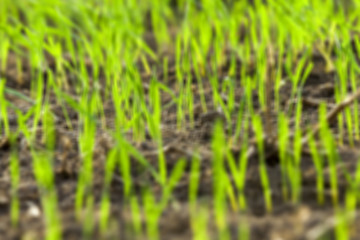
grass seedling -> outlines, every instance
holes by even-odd
[[[152,79],[150,86],[150,98],[151,114],[147,109],[143,109],[146,111],[146,115],[149,126],[150,133],[153,138],[156,142],[158,147],[159,154],[158,159],[158,165],[159,171],[161,178],[162,183],[165,184],[167,180],[167,170],[165,156],[163,150],[162,135],[160,127],[161,123],[161,104],[160,91],[159,86],[155,79]]]
[[[320,136],[322,144],[325,149],[327,154],[329,170],[330,174],[329,178],[330,182],[332,199],[334,206],[338,206],[338,182],[337,169],[336,165],[337,165],[338,156],[336,151],[335,142],[329,128],[326,118],[326,107],[323,103],[320,107],[319,112],[320,132]]]
[[[151,239],[159,239],[158,226],[158,222],[161,212],[161,211],[157,205],[155,199],[153,195],[150,191],[146,191],[143,195],[142,203],[143,203],[145,215],[146,217],[146,233],[148,238]]]
[[[284,33],[283,28],[279,27],[278,34],[278,42],[277,44],[278,48],[278,52],[279,52],[277,61],[278,61],[276,69],[276,72],[274,82],[274,98],[275,110],[279,112],[280,108],[280,90],[282,82],[282,77],[283,71],[282,67],[284,62],[283,57],[285,47],[284,41],[285,43],[284,37]]]
[[[11,135],[10,134],[10,129],[7,112],[7,102],[5,98],[5,83],[6,83],[5,79],[1,78],[0,79],[0,103],[1,101],[0,110],[0,133],[4,133],[7,136]],[[3,128],[2,126],[3,124]]]
[[[62,93],[58,86],[55,84],[53,73],[50,71],[47,72],[48,76],[47,80],[48,84],[46,92],[47,91],[48,94],[50,92],[50,88],[55,93],[57,101],[60,105],[65,118],[65,121],[69,129],[74,129],[73,128],[69,115],[68,111],[65,106],[66,99],[64,102],[64,97],[65,93]],[[73,106],[74,106],[78,105],[72,100],[71,99],[71,97],[67,96],[67,98],[74,103]]]
[[[301,97],[298,97],[298,101],[296,109],[295,120],[295,130],[293,148],[294,153],[293,158],[293,162],[292,167],[289,166],[291,170],[289,173],[291,185],[292,185],[292,200],[294,203],[298,203],[301,193],[301,170],[300,166],[301,162],[302,140],[302,135],[300,123],[301,119],[302,107],[302,102]]]
[[[225,109],[228,114],[228,118],[230,121],[230,117],[233,112],[235,108],[235,82],[234,78],[230,77],[226,77],[223,82],[222,85],[221,90],[222,88],[221,92],[225,97],[226,95],[226,100],[227,104]]]
[[[79,172],[80,172],[75,200],[75,207],[78,219],[81,217],[81,210],[83,206],[84,200],[91,193],[93,174],[93,153],[95,141],[96,131],[96,124],[91,117],[92,112],[96,103],[92,95],[90,98],[90,105],[88,102],[88,96],[84,94],[82,97],[82,101],[81,104],[83,108],[87,110],[87,114],[85,116],[81,115],[79,117],[82,121],[82,130],[79,134],[79,148],[82,160],[82,166]]]
[[[256,76],[256,85],[258,92],[258,96],[261,108],[262,111],[266,112],[268,107],[266,100],[266,91],[267,67],[267,63],[265,54],[265,47],[263,47],[264,49],[260,49],[257,53],[256,60],[256,65],[257,69]]]
[[[200,176],[200,159],[198,155],[199,154],[195,154],[191,162],[191,167],[189,179],[190,179],[189,184],[189,200],[191,211],[192,213],[196,208],[196,201],[198,192]]]
[[[123,142],[123,143],[126,148],[131,156],[132,156],[142,165],[143,165],[147,172],[148,170],[157,183],[162,184],[162,179],[160,175],[156,170],[147,160],[133,145],[126,141]]]
[[[219,239],[227,239],[229,238],[227,226],[226,214],[227,210],[225,202],[226,198],[226,192],[228,189],[229,180],[227,178],[226,172],[224,168],[224,157],[226,153],[226,143],[222,123],[218,121],[215,125],[214,129],[214,133],[212,142],[213,160],[213,195],[214,209],[215,219],[219,234]]]
[[[336,239],[349,239],[351,235],[356,220],[357,214],[357,207],[359,200],[358,192],[359,182],[359,169],[360,164],[357,164],[357,167],[353,177],[347,172],[345,174],[349,183],[349,187],[346,190],[344,203],[344,207],[339,207],[335,209],[335,219],[336,223],[334,228]]]
[[[44,108],[43,125],[43,137],[47,151],[43,152],[36,152],[33,148],[31,152],[33,159],[33,169],[35,177],[37,182],[40,187],[41,195],[41,200],[44,211],[46,226],[47,226],[46,239],[50,240],[54,240],[61,239],[61,228],[60,217],[57,208],[57,196],[55,188],[55,179],[53,167],[53,152],[55,144],[55,130],[54,117],[49,108],[49,104],[45,104]],[[31,139],[27,139],[28,141]]]
[[[5,72],[7,64],[8,57],[10,45],[10,43],[9,39],[4,36],[4,34],[0,34],[1,38],[4,39],[0,44],[0,59],[2,60],[2,64],[1,64],[0,68],[2,72]]]
[[[349,67],[349,62],[348,57],[343,54],[342,51],[346,51],[346,49],[338,49],[338,58],[335,62],[335,66],[337,70],[338,77],[338,81],[336,89],[336,95],[338,102],[342,101],[344,97],[346,97],[347,93],[348,83],[349,73],[348,75]],[[354,126],[353,128],[353,123],[351,111],[348,107],[344,111],[345,121],[347,126],[348,132],[348,136],[349,142],[351,146],[354,146],[353,132]],[[343,115],[339,115],[339,127],[341,130],[340,138],[341,144],[343,139],[342,140],[343,132]]]
[[[64,62],[64,60],[62,54],[63,51],[60,43],[55,41],[53,37],[48,37],[47,44],[46,42],[44,48],[54,57],[56,65],[55,67],[56,69],[56,76],[58,76],[55,80],[56,82],[56,86],[60,87],[61,89],[63,85],[68,90],[69,86],[64,75],[65,73],[63,68]]]
[[[118,150],[116,146],[115,148],[111,150],[108,154],[105,165],[104,186],[104,188],[100,204],[100,230],[101,234],[105,234],[106,231],[108,226],[110,211],[111,206],[110,199],[110,186],[114,171],[116,166],[117,160],[117,156]]]
[[[243,96],[240,103],[239,109],[238,109],[236,122],[234,134],[233,133],[232,141],[234,144],[238,143],[238,140],[243,129],[246,133],[248,129],[245,128],[246,125],[243,123],[246,121],[242,120],[246,117],[245,116],[246,111],[245,106],[245,97]]]
[[[350,79],[352,90],[355,93],[357,90],[358,85],[359,87],[359,83],[356,76],[360,70],[358,64],[357,66],[356,58],[356,54],[352,54],[354,55],[350,66]],[[354,103],[354,108],[353,108],[355,135],[357,140],[360,139],[360,134],[359,115],[358,108],[359,104],[357,100],[355,100]],[[355,47],[357,52],[359,52],[360,48],[360,42],[358,38],[354,38]]]
[[[35,134],[38,127],[38,124],[41,118],[41,113],[43,100],[44,88],[44,82],[42,74],[38,74],[36,84],[36,96],[35,94],[36,100],[35,111],[34,115],[32,131],[34,133],[33,136],[33,142],[35,139]]]
[[[126,198],[129,197],[132,187],[131,167],[130,160],[129,152],[127,151],[125,141],[122,136],[118,136],[118,145],[117,149],[118,153],[118,163],[120,167],[120,171],[122,175],[124,182],[124,195]]]
[[[186,96],[186,103],[185,101],[187,112],[189,117],[189,121],[191,128],[193,128],[195,123],[194,118],[194,103],[192,89],[192,83],[190,74],[188,74],[186,81],[186,88],[185,92]]]
[[[245,80],[243,84],[242,84],[245,89],[245,95],[246,97],[245,101],[247,104],[246,108],[251,115],[254,111],[253,102],[252,86],[253,86],[252,80],[254,80],[249,76],[245,76]]]
[[[238,239],[241,240],[246,240],[250,239],[251,234],[250,231],[250,225],[246,220],[242,219],[239,221],[238,234]]]
[[[242,144],[242,150],[240,155],[239,164],[239,169],[240,171],[238,177],[237,176],[239,195],[239,207],[244,210],[247,208],[245,192],[246,175],[247,171],[248,161],[247,155],[248,145],[248,137],[246,133],[245,135]],[[248,131],[249,120],[248,117],[245,121],[244,127],[246,132]]]
[[[202,60],[198,60],[193,63],[195,74],[198,86],[198,90],[200,97],[201,106],[203,111],[206,112],[207,112],[207,106],[205,96],[203,83],[202,76],[206,75],[205,74],[204,69],[203,62],[206,61],[206,57],[203,56],[199,58]],[[195,39],[192,39],[192,52],[198,53],[199,49],[199,47]],[[192,59],[196,59],[196,57],[194,55]]]
[[[100,209],[99,224],[100,234],[103,236],[105,236],[108,229],[109,222],[110,218],[111,208],[111,204],[109,191],[104,191],[101,198],[100,205]]]
[[[11,186],[11,208],[10,213],[12,226],[16,227],[18,223],[20,214],[20,202],[18,196],[18,188],[20,181],[20,166],[19,162],[18,153],[14,150],[13,149],[10,158],[10,166]]]
[[[252,122],[255,132],[256,139],[259,156],[259,167],[260,177],[264,193],[265,206],[267,211],[270,212],[272,211],[272,201],[270,184],[266,168],[265,158],[265,154],[263,130],[261,119],[258,115],[253,115],[252,118]]]
[[[58,240],[62,239],[61,226],[60,218],[57,207],[57,198],[55,193],[51,193],[47,197],[42,199],[42,203],[44,211],[45,216],[46,232],[46,237],[44,237],[48,240]]]
[[[116,128],[117,133],[119,134],[123,131],[122,130],[127,128],[125,111],[124,111],[123,107],[124,101],[124,95],[120,94],[121,89],[119,85],[121,85],[120,81],[119,81],[118,77],[114,77],[113,82],[112,95],[112,99],[114,103],[115,112]],[[126,84],[124,83],[123,83],[124,85]]]
[[[163,17],[170,17],[169,15],[171,12],[168,8],[167,4],[161,4],[161,2],[156,2],[151,9],[151,20],[154,32],[158,43],[160,45],[168,43],[170,39],[169,40],[168,28],[166,24],[166,21],[163,21]]]
[[[193,233],[193,238],[191,239],[195,240],[210,239],[209,232],[208,224],[209,220],[209,214],[210,210],[205,207],[201,206],[200,208],[195,211],[191,210],[193,214],[191,214],[191,225]]]
[[[316,172],[317,184],[317,194],[318,202],[321,206],[324,202],[324,177],[323,173],[324,165],[324,161],[321,155],[320,154],[314,138],[312,134],[309,134],[308,143],[314,164]]]
[[[287,173],[287,169],[288,161],[290,160],[287,152],[288,148],[289,132],[288,120],[286,116],[283,112],[279,112],[278,127],[278,134],[279,150],[280,166],[282,177],[282,191],[283,197],[286,201],[287,200],[289,195],[288,183],[288,179],[289,175]]]
[[[355,100],[353,104],[353,114],[354,128],[353,126],[354,131],[355,139],[358,140],[360,139],[360,132],[359,113],[359,104],[357,100]],[[355,64],[351,64],[350,75],[350,79],[352,91],[354,93],[356,93],[357,88],[358,84],[356,83],[356,79],[354,67],[352,66]]]
[[[248,161],[248,136],[249,118],[245,117],[243,124],[244,132],[241,143],[241,150],[238,161],[238,165],[236,162],[233,156],[229,150],[226,153],[227,159],[231,173],[238,191],[238,205],[240,210],[245,210],[247,206],[246,204],[245,193],[244,194],[246,176]]]
[[[61,228],[60,217],[57,208],[57,199],[56,192],[54,186],[54,177],[51,160],[51,156],[45,153],[37,153],[33,152],[32,154],[34,163],[33,161],[34,174],[36,178],[37,182],[41,189],[41,200],[44,213],[46,228],[46,240],[54,240],[61,239]]]
[[[92,234],[94,230],[95,221],[94,216],[94,197],[91,195],[87,195],[86,197],[85,204],[84,219],[82,225],[83,223],[83,238],[86,239],[91,239]]]
[[[195,154],[191,162],[191,167],[189,179],[189,206],[190,218],[191,226],[193,234],[193,239],[197,240],[204,239],[208,239],[208,233],[207,235],[208,230],[207,223],[208,225],[209,210],[203,207],[197,203],[197,197],[199,185],[200,175],[200,167],[201,163],[198,154]]]
[[[135,235],[137,236],[141,236],[143,232],[142,227],[142,212],[141,212],[138,200],[136,196],[132,196],[130,199],[130,205],[132,216],[132,222],[134,230]]]
[[[175,64],[177,84],[178,84],[177,88],[179,95],[178,94],[177,105],[177,129],[181,129],[184,120],[183,103],[184,102],[183,97],[183,77],[184,79],[183,71],[181,63],[181,56],[182,40],[180,36],[178,36],[176,40],[176,60]]]
[[[171,197],[171,194],[174,188],[182,176],[185,169],[186,163],[184,159],[180,159],[176,164],[172,172],[171,173],[166,185],[164,186],[163,191],[160,202],[157,203],[155,197],[151,191],[147,189],[143,195],[143,202],[146,219],[147,231],[147,235],[149,239],[159,239],[158,226],[158,222],[160,217],[164,210],[167,206]]]
[[[345,204],[344,208],[338,209],[336,209],[335,217],[336,221],[335,227],[334,228],[336,239],[350,239],[351,233],[352,228],[354,228],[354,222],[356,215],[356,206],[358,201],[354,189],[348,189],[345,195]]]
[[[286,67],[287,73],[292,83],[292,86],[291,95],[290,99],[294,99],[294,98],[298,92],[299,94],[299,87],[301,90],[303,86],[311,71],[313,67],[313,63],[309,63],[309,60],[311,52],[310,50],[307,50],[303,56],[301,57],[296,66],[296,68],[292,74],[292,62],[290,57],[288,62],[289,63],[285,65]],[[290,107],[289,111],[292,111],[292,108]],[[299,98],[298,101],[299,103]]]
[[[186,165],[186,161],[183,159],[179,159],[173,169],[169,177],[169,179],[166,185],[166,186],[163,187],[163,190],[161,200],[159,204],[159,205],[163,211],[171,198],[171,195],[178,182],[181,178],[184,172]]]

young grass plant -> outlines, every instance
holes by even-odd
[[[117,140],[118,140],[117,153],[118,151],[118,163],[120,167],[120,171],[122,175],[124,183],[124,195],[127,199],[130,195],[132,187],[131,165],[130,160],[130,155],[126,147],[125,139],[121,136],[119,136]]]
[[[285,64],[287,73],[292,83],[292,86],[291,95],[290,99],[294,99],[295,96],[300,92],[304,85],[306,80],[311,72],[311,71],[313,67],[313,63],[309,63],[309,59],[311,55],[311,51],[307,50],[301,57],[298,61],[296,67],[293,74],[292,70],[293,66],[293,61],[291,57],[288,58],[287,64]],[[289,111],[292,111],[292,108],[290,106]],[[297,98],[298,102],[301,100]]]
[[[130,199],[130,205],[132,217],[132,222],[133,228],[135,235],[140,237],[143,235],[142,220],[142,213],[141,211],[139,202],[137,197],[136,196],[132,196]]]
[[[52,160],[53,158],[54,136],[55,132],[53,115],[49,110],[48,105],[45,105],[43,124],[44,133],[44,138],[46,141],[46,151],[37,152],[30,144],[31,154],[33,161],[33,170],[37,183],[40,188],[40,194],[42,206],[43,207],[46,230],[45,238],[48,240],[54,240],[61,239],[61,227],[60,218],[57,207],[57,196],[54,183],[54,177],[53,164]],[[19,112],[18,113],[18,119],[20,130],[23,132],[29,144],[32,140],[32,135],[26,128],[26,117]]]
[[[48,228],[48,239],[61,239],[61,228],[60,217],[57,208],[57,196],[55,188],[54,174],[52,158],[56,140],[55,123],[54,116],[50,109],[50,107],[47,102],[44,107],[43,124],[43,138],[47,151],[44,155],[40,153],[41,155],[33,154],[34,158],[34,169],[37,180],[41,182],[40,185],[44,187],[46,192],[45,194],[49,194],[49,200],[45,199],[45,208],[45,213],[49,227]],[[47,175],[46,177],[43,175]]]
[[[114,149],[110,150],[107,157],[105,165],[104,185],[100,205],[100,221],[99,219],[100,231],[103,236],[106,233],[109,221],[110,215],[111,206],[110,197],[110,186],[111,182],[115,169],[117,161],[116,156],[117,158],[118,149],[115,147]]]
[[[301,119],[302,109],[302,101],[300,95],[298,98],[298,102],[296,107],[295,122],[295,129],[293,148],[294,155],[293,156],[293,163],[288,165],[289,169],[288,168],[289,172],[290,180],[292,187],[292,199],[293,203],[298,203],[300,199],[301,193],[301,170],[300,163],[301,165],[302,139],[302,135],[300,123]]]
[[[348,73],[350,69],[349,65],[350,65],[348,54],[341,53],[344,51],[346,52],[347,49],[343,49],[344,48],[338,47],[342,49],[337,50],[339,55],[337,61],[336,59],[335,64],[337,71],[338,79],[336,89],[336,96],[338,101],[342,101],[345,96],[347,95],[348,83],[349,74]],[[348,139],[351,146],[354,146],[354,141],[353,136],[354,132],[353,119],[350,108],[346,108],[344,111],[345,115],[339,115],[339,129],[341,129],[341,133],[340,136],[343,136],[342,130],[343,128],[343,120],[344,116],[345,116],[345,121],[347,126],[348,134]],[[341,144],[342,142],[342,137],[341,139]]]
[[[313,135],[309,134],[308,144],[311,153],[315,168],[316,172],[316,177],[317,181],[316,185],[317,193],[317,198],[318,202],[320,205],[324,204],[325,197],[324,196],[324,162],[323,158],[319,152],[316,142]]]
[[[289,195],[288,178],[292,176],[287,174],[287,168],[289,159],[288,152],[289,129],[289,121],[285,114],[282,112],[279,113],[278,126],[278,134],[279,150],[280,166],[282,178],[282,191],[283,197],[286,201],[288,199]]]
[[[165,156],[163,151],[162,134],[160,126],[161,126],[161,101],[159,85],[155,79],[152,79],[150,86],[149,94],[150,100],[150,105],[152,110],[151,113],[147,110],[145,110],[150,132],[151,135],[156,142],[158,147],[159,156],[158,157],[158,165],[159,171],[161,178],[162,183],[165,184],[167,180],[167,170]]]
[[[359,110],[359,104],[357,100],[355,100],[353,104],[353,113],[352,113],[354,124],[354,130],[355,140],[359,140],[360,138],[360,133]],[[350,69],[350,73],[351,89],[353,93],[356,93],[357,87],[358,85],[356,81],[356,75],[354,67],[354,63],[352,63]]]
[[[201,176],[200,168],[201,162],[198,154],[195,154],[191,162],[191,167],[189,179],[189,203],[190,221],[194,240],[208,239],[208,224],[209,210],[201,205],[197,201],[197,197],[199,185],[199,181]]]
[[[177,128],[180,129],[184,123],[183,124],[184,119],[183,104],[184,101],[182,91],[183,93],[183,79],[184,77],[183,70],[181,62],[182,60],[181,55],[182,55],[181,51],[182,47],[182,40],[180,35],[178,35],[176,39],[175,60],[176,77],[178,86],[177,87],[178,93],[179,93],[177,101]]]
[[[335,233],[336,239],[350,239],[352,230],[355,226],[354,226],[356,218],[356,207],[358,203],[358,201],[355,190],[353,189],[349,189],[346,191],[345,198],[345,202],[344,207],[340,209],[336,209],[335,218],[336,216],[336,223],[334,231]]]
[[[337,117],[339,132],[338,137],[338,141],[340,145],[343,145],[344,143],[344,134],[345,136],[344,129],[344,114],[338,114]],[[335,97],[335,100],[337,103],[341,102],[342,97],[340,91],[338,87],[335,87],[334,93]]]
[[[255,133],[257,143],[257,147],[259,156],[259,166],[260,178],[264,193],[265,207],[268,212],[271,212],[273,207],[272,204],[271,190],[270,185],[269,178],[267,172],[265,158],[265,149],[264,142],[263,129],[261,119],[259,115],[253,115],[252,118],[252,122]]]
[[[238,191],[238,205],[240,210],[246,210],[247,207],[245,195],[245,189],[246,177],[248,162],[248,136],[249,118],[245,117],[245,119],[243,123],[244,134],[242,138],[241,145],[241,149],[238,161],[238,165],[236,162],[231,152],[229,151],[230,149],[226,152],[227,159],[231,173]],[[243,118],[239,118],[237,119],[241,119]]]
[[[153,194],[148,190],[143,195],[142,203],[143,203],[145,215],[146,217],[146,233],[148,238],[151,239],[159,239],[158,224],[158,222],[162,209],[160,209],[156,203],[155,199]]]
[[[192,58],[193,62],[192,62],[198,86],[198,90],[200,97],[201,106],[203,111],[207,113],[207,106],[205,96],[203,80],[203,76],[205,75],[204,64],[206,61],[206,55],[200,53],[200,47],[198,43],[197,43],[195,39],[191,39],[191,48]]]
[[[5,98],[5,83],[6,83],[5,79],[1,78],[0,79],[0,103],[1,101],[0,110],[0,133],[5,135],[8,136],[10,135],[10,128],[8,119],[7,108],[7,102]]]
[[[79,132],[79,147],[80,155],[82,159],[82,165],[80,171],[77,188],[75,200],[75,207],[76,213],[78,218],[81,219],[81,212],[84,202],[92,191],[93,169],[93,153],[95,141],[96,129],[96,123],[91,117],[95,107],[96,102],[93,96],[90,96],[90,105],[88,102],[88,97],[86,93],[82,97],[81,104],[84,110],[86,108],[86,116],[80,114],[79,118],[81,119],[82,125],[82,131]]]
[[[95,223],[94,210],[94,196],[92,195],[87,195],[85,201],[85,207],[83,223],[81,224],[83,224],[82,229],[83,227],[83,238],[86,239],[91,239],[92,235],[93,235]]]
[[[226,141],[221,121],[217,121],[214,127],[214,133],[212,142],[213,160],[213,195],[213,199],[215,219],[220,239],[228,239],[230,236],[227,227],[227,221],[226,216],[227,208],[225,203],[226,201],[226,191],[228,190],[229,182],[226,172],[224,168],[224,159],[226,151]]]
[[[200,168],[200,159],[198,154],[195,154],[191,162],[191,166],[189,180],[190,178],[189,185],[189,200],[191,211],[192,212],[196,209],[197,203],[197,197],[199,185],[200,175],[201,175]]]
[[[184,159],[180,159],[176,164],[170,175],[166,185],[163,186],[163,190],[161,198],[158,204],[154,195],[149,188],[143,194],[143,202],[145,215],[146,217],[147,235],[149,239],[159,239],[158,226],[158,222],[160,217],[164,210],[167,206],[171,197],[171,193],[173,192],[174,188],[182,176],[185,169],[186,163]]]
[[[327,105],[323,104],[320,106],[319,112],[320,132],[320,138],[323,146],[327,154],[329,171],[329,176],[331,191],[332,201],[335,207],[336,206],[338,205],[338,175],[337,171],[338,153],[336,152],[335,141],[331,132],[328,125],[326,118],[326,106]]]
[[[194,213],[191,217],[191,223],[193,234],[193,238],[191,239],[195,240],[210,239],[209,229],[208,225],[209,223],[209,216],[210,210],[204,206],[200,206]]]
[[[10,166],[11,186],[11,206],[10,215],[12,226],[16,227],[18,223],[20,215],[20,202],[18,196],[18,189],[20,181],[20,166],[19,161],[18,154],[15,149],[13,149],[10,158]],[[15,137],[16,136],[12,136],[12,142]]]

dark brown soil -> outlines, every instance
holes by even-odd
[[[325,178],[325,202],[322,206],[317,203],[316,174],[311,156],[305,150],[301,157],[302,181],[301,204],[292,204],[284,200],[282,194],[280,165],[277,155],[271,155],[267,160],[267,168],[272,190],[273,212],[268,214],[265,210],[263,192],[258,169],[259,162],[256,155],[250,158],[247,173],[245,194],[249,209],[242,213],[235,213],[229,207],[228,225],[234,239],[236,239],[239,223],[244,220],[250,227],[251,239],[255,240],[272,239],[315,239],[321,236],[334,238],[333,227],[334,208],[332,204],[329,179]],[[200,97],[195,74],[192,85],[195,105],[194,109],[195,127],[188,125],[176,131],[176,107],[165,92],[162,96],[162,103],[165,107],[162,116],[162,133],[164,141],[167,166],[170,171],[182,156],[190,162],[195,151],[199,151],[201,158],[201,174],[199,190],[199,201],[210,204],[212,195],[212,178],[211,147],[212,127],[217,119],[224,119],[223,114],[215,109],[212,103],[211,87],[208,78],[202,77],[206,94],[208,112],[203,112],[200,103]],[[32,159],[24,136],[20,135],[15,145],[19,153],[21,169],[21,179],[19,189],[21,212],[20,222],[17,228],[12,227],[10,221],[10,203],[11,199],[9,161],[11,150],[9,139],[0,137],[0,239],[40,239],[44,234],[44,224],[42,217],[39,191],[32,170]],[[64,239],[82,239],[82,224],[74,217],[74,201],[80,166],[80,159],[78,149],[77,128],[78,124],[77,113],[68,105],[67,109],[74,129],[67,127],[61,106],[57,103],[55,94],[51,93],[51,108],[56,116],[56,134],[57,138],[55,158],[55,182],[62,221]],[[94,156],[94,170],[93,193],[95,197],[95,229],[92,239],[135,239],[131,229],[131,211],[123,202],[123,182],[118,170],[114,175],[111,185],[111,222],[106,236],[100,236],[97,225],[100,199],[102,193],[104,166],[107,154],[113,145],[111,130],[114,125],[114,113],[112,100],[106,100],[104,104],[108,130],[98,128]],[[317,122],[319,101],[327,101],[330,110],[334,103],[334,90],[335,74],[325,72],[325,61],[314,53],[314,68],[306,81],[303,91],[303,107],[302,124],[311,126]],[[159,222],[161,239],[190,239],[192,235],[188,203],[189,167],[187,171],[176,187],[171,201]],[[17,70],[14,56],[10,55],[6,71],[2,74],[7,80],[6,85],[29,96],[31,81],[30,69],[25,59],[21,75]],[[147,172],[143,173],[140,164],[133,160],[134,193],[140,193],[143,187],[150,186],[157,195],[162,194],[159,185],[151,178]],[[343,166],[351,172],[356,168],[360,143],[356,141],[356,147],[350,147],[346,142],[338,149],[343,162]],[[155,168],[157,165],[157,155],[155,143],[150,139],[139,143],[133,143]],[[281,89],[281,102],[283,109],[290,104],[291,83],[285,83]],[[31,104],[15,96],[7,95],[7,98],[24,112],[30,108]],[[167,86],[178,93],[174,67],[170,62]],[[340,203],[344,198],[345,190],[349,184],[339,168],[339,185]],[[13,130],[17,129],[17,116],[10,109],[10,123]],[[220,69],[220,81],[224,80],[229,67],[226,62]],[[238,105],[244,91],[237,85],[236,90],[236,99]],[[224,125],[226,129],[235,127],[236,114],[233,115],[231,124]],[[353,239],[360,239],[360,232],[355,227],[352,233]],[[150,78],[144,71],[143,77],[144,87],[148,84]],[[276,113],[272,112],[272,123],[276,129]],[[39,138],[36,143],[41,149],[41,125],[39,131]],[[233,152],[235,156],[239,154],[239,146],[233,146]],[[254,91],[254,106],[258,108],[256,93]],[[338,124],[331,124],[336,136]],[[163,75],[160,67],[158,77],[161,82]],[[74,89],[67,92],[76,98]],[[214,223],[210,221],[209,229],[214,229]],[[210,232],[217,239],[215,229]],[[239,61],[237,67],[240,73],[241,65]],[[35,214],[36,210],[40,210],[40,215]],[[91,62],[87,68],[91,72]],[[51,58],[48,64],[51,68]],[[325,168],[326,176],[329,170]],[[132,137],[129,131],[128,138]],[[358,218],[355,224],[360,222]]]

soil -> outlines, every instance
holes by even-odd
[[[315,168],[310,154],[304,149],[301,160],[302,180],[301,202],[295,205],[283,199],[281,184],[281,172],[277,154],[267,155],[267,169],[272,189],[273,213],[266,213],[263,192],[259,174],[259,162],[256,155],[251,156],[247,172],[245,194],[248,207],[247,212],[233,212],[229,207],[228,224],[233,239],[237,239],[238,224],[245,221],[250,227],[250,239],[258,240],[269,239],[317,239],[321,236],[334,239],[334,209],[331,196],[329,178],[325,177],[325,201],[323,205],[318,204],[317,197]],[[199,151],[201,158],[201,173],[198,197],[200,202],[211,207],[212,189],[212,162],[211,145],[212,129],[216,120],[225,118],[222,112],[214,108],[209,80],[203,76],[204,89],[206,94],[208,112],[203,112],[200,103],[200,97],[195,74],[193,75],[192,88],[194,95],[194,126],[187,124],[177,131],[176,124],[176,108],[171,102],[171,97],[162,92],[162,105],[167,106],[162,113],[162,134],[169,173],[180,158],[185,158],[190,163],[195,151]],[[42,215],[40,195],[32,170],[32,159],[24,136],[20,135],[17,140],[15,146],[19,152],[21,178],[18,192],[20,200],[21,212],[18,228],[12,227],[9,216],[11,195],[9,159],[12,148],[8,138],[1,136],[0,141],[0,239],[42,239],[45,230]],[[56,118],[55,182],[61,216],[64,239],[75,240],[82,238],[82,224],[76,220],[74,213],[74,201],[79,172],[81,166],[77,142],[78,124],[77,113],[70,106],[66,106],[74,129],[67,127],[61,105],[56,100],[55,93],[50,93],[51,108]],[[104,164],[108,153],[114,144],[111,135],[114,124],[113,101],[107,99],[104,103],[107,130],[103,130],[99,127],[97,131],[93,164],[94,170],[93,193],[95,197],[95,229],[91,239],[135,239],[131,227],[131,211],[123,202],[123,182],[120,174],[117,170],[111,182],[111,220],[106,236],[100,236],[98,229],[98,215],[104,175]],[[318,54],[314,53],[313,61],[314,67],[305,83],[303,91],[303,107],[302,124],[311,126],[317,123],[319,102],[326,101],[330,110],[335,104],[334,97],[335,73],[326,71],[324,59]],[[171,202],[161,217],[159,225],[161,239],[190,239],[192,234],[188,201],[189,165],[185,174],[175,188]],[[23,59],[23,68],[18,72],[14,54],[10,54],[6,70],[2,74],[6,79],[6,85],[29,96],[32,78],[27,60]],[[159,197],[162,189],[147,173],[143,174],[140,164],[133,160],[133,169],[134,193],[140,193],[143,187],[150,186]],[[356,169],[360,143],[356,142],[355,147],[351,147],[346,140],[338,149],[344,166],[350,173]],[[156,145],[149,137],[139,143],[132,142],[154,167],[157,168],[157,154]],[[165,82],[161,67],[158,68],[158,79],[178,94],[178,90],[173,61],[169,61],[168,78]],[[291,84],[287,81],[281,88],[281,104],[283,109],[291,103],[290,96]],[[29,102],[7,93],[6,97],[15,105],[25,112],[32,106]],[[339,168],[339,198],[342,203],[349,183]],[[229,64],[225,62],[219,69],[219,81],[225,81]],[[9,110],[10,125],[14,131],[17,127],[17,117],[13,111]],[[209,217],[209,234],[216,238],[213,218]],[[239,104],[243,91],[238,84],[236,88],[236,102]],[[151,78],[145,71],[142,76],[145,89]],[[232,124],[225,124],[224,129],[234,128],[236,120],[236,113],[232,117]],[[353,227],[352,239],[360,239],[360,231]],[[256,111],[260,111],[256,92],[254,92],[254,104]],[[271,122],[275,130],[277,114],[272,111]],[[336,122],[330,125],[336,137],[339,130]],[[42,148],[41,135],[41,123],[39,129],[39,137],[35,144]],[[240,146],[233,146],[233,152],[235,156],[239,155]],[[71,85],[67,93],[76,98],[76,94]],[[76,84],[76,79],[69,75],[70,85]],[[240,61],[236,64],[239,73],[242,66]],[[50,69],[54,66],[50,57],[48,63]],[[360,218],[356,218],[354,226],[360,224]],[[100,77],[100,85],[105,84],[105,80]],[[91,62],[89,61],[87,70],[91,71]],[[240,82],[240,76],[236,76],[236,82]],[[327,166],[324,173],[328,176]],[[270,144],[270,150],[275,147]]]

